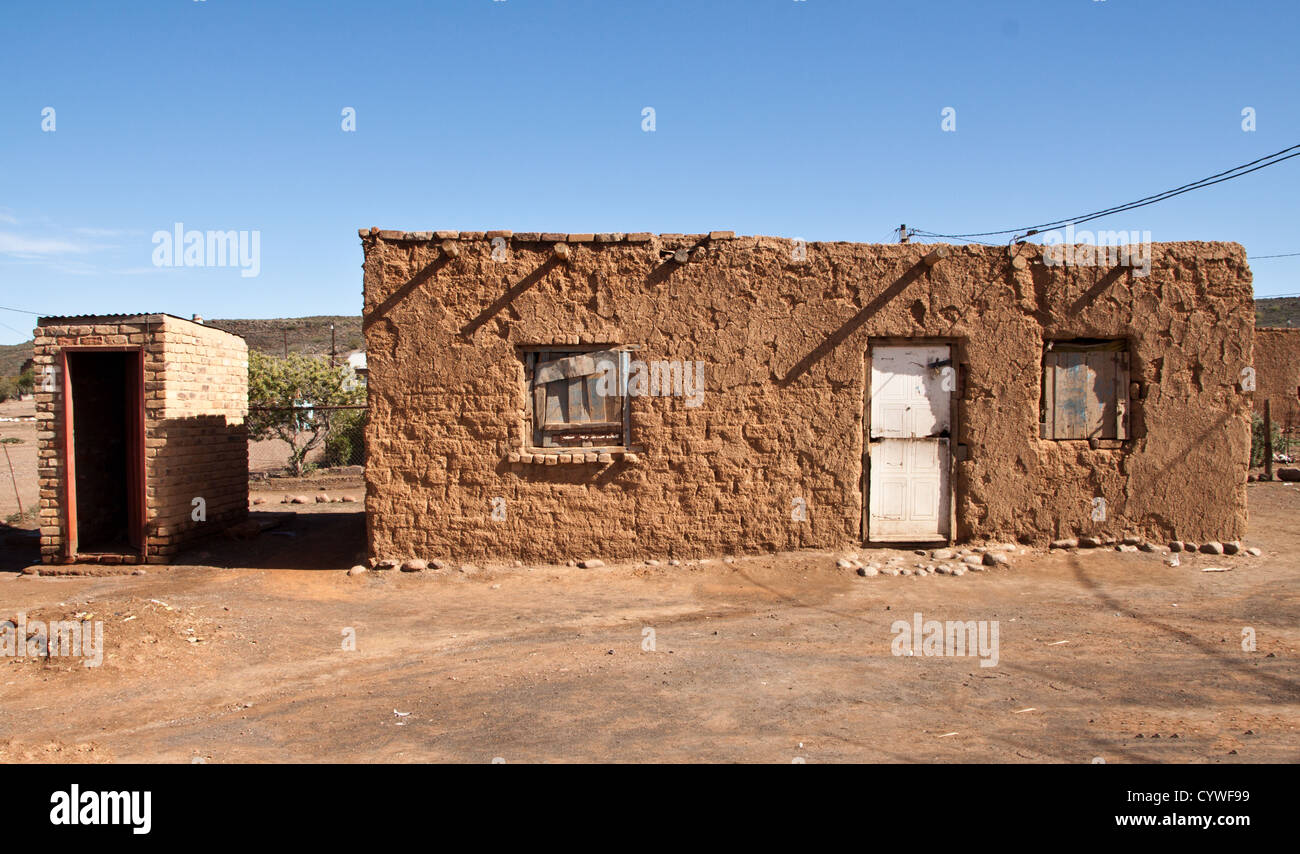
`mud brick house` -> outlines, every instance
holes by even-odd
[[[1280,328],[1257,328],[1254,355],[1256,389],[1254,394],[1255,412],[1263,418],[1265,400],[1270,402],[1272,424],[1288,432],[1300,431],[1300,329]]]
[[[1074,535],[1233,540],[1245,534],[1251,398],[1240,382],[1255,341],[1251,278],[1242,246],[1229,243],[1155,243],[1148,275],[1103,256],[1099,265],[1047,265],[1041,247],[865,245],[712,234],[555,234],[496,232],[401,232],[364,229],[364,322],[369,371],[367,514],[372,558],[559,559],[689,556],[859,544],[997,539],[1036,544]]]
[[[44,563],[165,563],[187,540],[225,527],[247,516],[248,463],[245,418],[247,411],[247,346],[241,337],[166,314],[42,317],[35,331],[34,350],[38,380],[37,409],[39,453],[41,555]]]

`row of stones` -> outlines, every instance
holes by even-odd
[[[1188,541],[1171,541],[1167,547],[1160,546],[1136,536],[1127,536],[1118,541],[1112,537],[1085,536],[1076,538],[1067,538],[1053,541],[1050,545],[1051,549],[1065,550],[1078,549],[1094,549],[1112,546],[1117,551],[1141,551],[1151,553],[1199,552],[1212,555],[1232,555],[1243,553],[1258,556],[1263,553],[1257,548],[1244,548],[1239,541],[1223,542],[1212,541],[1200,544]]]
[[[437,559],[428,560],[417,558],[403,560],[370,558],[365,565],[355,565],[348,571],[348,575],[353,576],[363,575],[370,571],[386,571],[398,569],[410,573],[457,568],[460,573],[471,574],[478,571],[479,567],[473,564],[462,564],[456,567],[450,562]],[[594,558],[586,558],[579,560],[569,560],[563,565],[570,568],[597,569],[606,567],[606,563],[602,560]],[[690,566],[713,564],[714,559],[689,560],[669,559],[666,564],[673,567],[684,565]],[[666,563],[655,558],[632,563],[649,567],[658,567]],[[721,559],[723,563],[731,565],[742,559],[732,556],[727,556]],[[523,561],[515,559],[511,565],[516,569],[524,566]]]
[[[589,452],[538,453],[512,452],[508,454],[507,461],[512,464],[560,465],[575,464],[583,465],[596,463],[607,464],[614,462],[616,457],[629,464],[636,464],[640,462],[639,454],[621,451],[609,452]]]
[[[1010,554],[1018,550],[1024,555],[1028,551],[1013,544],[994,544],[987,546],[976,546],[965,548],[941,548],[930,551],[921,549],[915,550],[914,554],[923,559],[915,562],[912,567],[903,566],[906,560],[903,556],[896,555],[884,560],[862,560],[857,553],[852,553],[837,560],[837,567],[844,569],[855,569],[858,575],[865,577],[890,576],[907,576],[922,577],[932,575],[949,575],[959,577],[969,571],[980,572],[992,567],[1011,568]]]
[[[657,236],[651,232],[627,233],[563,233],[515,232],[508,230],[480,231],[466,231],[446,230],[409,232],[393,230],[383,230],[373,227],[369,229],[359,229],[358,233],[361,238],[373,237],[384,240],[426,242],[437,240],[492,240],[496,238],[512,239],[519,242],[566,243],[649,243]],[[699,234],[661,233],[657,238],[662,241],[689,240],[695,241],[712,240],[730,240],[735,238],[734,231],[713,231]]]

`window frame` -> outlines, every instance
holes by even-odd
[[[639,345],[593,344],[546,344],[519,347],[519,353],[524,370],[525,421],[523,427],[523,445],[525,452],[552,454],[579,452],[613,453],[630,451],[630,397],[623,385],[631,352],[639,349]],[[538,420],[539,394],[544,401],[544,385],[538,386],[536,375],[540,364],[583,355],[604,352],[617,353],[620,391],[619,421],[571,421],[554,424],[541,424]],[[547,433],[599,429],[603,427],[609,432],[617,431],[621,436],[621,444],[546,444]],[[574,377],[569,379],[574,382],[582,378]]]
[[[1039,439],[1060,442],[1076,441],[1114,443],[1121,447],[1133,438],[1130,417],[1132,400],[1130,342],[1124,338],[1045,339],[1043,347],[1040,400]],[[1084,397],[1083,410],[1085,417],[1094,403],[1100,411],[1100,424],[1095,432],[1087,433],[1092,420],[1086,417],[1081,420],[1083,432],[1077,435],[1062,435],[1061,411],[1058,398],[1059,385],[1057,372],[1068,368],[1060,365],[1060,354],[1074,354],[1082,357],[1082,364],[1093,377],[1101,375],[1089,362],[1088,356],[1105,354],[1110,362],[1112,396]],[[1095,388],[1083,391],[1084,395],[1095,395]]]

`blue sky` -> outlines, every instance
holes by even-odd
[[[886,241],[899,223],[941,233],[988,231],[1053,220],[1143,197],[1300,143],[1297,97],[1299,9],[1293,0],[1231,4],[1206,0],[990,0],[975,2],[535,0],[350,3],[161,0],[125,3],[80,2],[6,3],[0,25],[0,305],[51,314],[149,310],[222,318],[360,313],[362,257],[356,228],[694,232],[721,229],[822,240]],[[1253,256],[1300,252],[1295,226],[1299,158],[1249,176],[1094,224],[1103,228],[1149,230],[1154,240],[1239,240]],[[260,275],[229,268],[156,267],[152,235],[181,221],[187,229],[260,231]],[[1300,257],[1253,262],[1257,295],[1300,293]],[[0,344],[29,338],[34,317],[0,310]],[[943,108],[956,110],[956,132],[941,130]],[[341,130],[345,106],[356,110],[356,131]],[[642,131],[643,108],[655,109],[655,131]],[[54,107],[55,131],[41,130],[45,107]],[[1246,107],[1255,109],[1256,131],[1241,129]]]

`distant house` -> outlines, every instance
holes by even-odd
[[[357,378],[356,383],[362,386],[366,385],[368,373],[366,355],[365,351],[361,350],[348,354],[346,358],[346,363],[352,374]]]
[[[1300,429],[1300,329],[1284,328],[1258,328],[1256,332],[1254,358],[1256,388],[1254,396],[1256,414],[1263,417],[1265,400],[1269,402],[1271,423],[1281,430],[1292,432]]]

